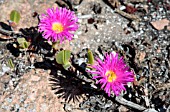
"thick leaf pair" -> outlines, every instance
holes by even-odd
[[[61,51],[56,55],[56,59],[57,63],[62,65],[64,68],[64,69],[68,69],[71,65],[70,61],[71,51],[67,50],[63,50]],[[88,49],[87,55],[88,57],[88,62],[89,64],[93,64],[94,62],[94,57],[92,52],[90,52],[92,51]]]
[[[70,60],[71,52],[68,50],[64,50],[60,51],[56,56],[56,59],[57,63],[62,65],[64,68],[64,69],[68,69],[71,65]]]

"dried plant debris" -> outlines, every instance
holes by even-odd
[[[160,30],[164,29],[166,27],[170,28],[168,26],[170,25],[170,21],[166,19],[161,19],[163,20],[153,21],[151,23],[152,25],[155,29]],[[168,30],[170,30],[169,28]]]
[[[63,1],[59,0],[55,0],[57,1],[55,2],[58,6],[63,7],[65,7],[72,10],[72,6],[69,1],[71,0],[61,0]]]
[[[118,9],[115,9],[115,13],[116,12],[125,17],[131,20],[141,21],[139,20],[141,20],[137,15],[129,14],[125,12]]]
[[[70,2],[74,5],[78,5],[84,0],[69,0],[67,1],[72,1]]]
[[[124,0],[125,3],[141,3],[147,1],[145,0]]]
[[[104,95],[94,95],[96,96],[92,96],[87,100],[86,100],[81,103],[80,104],[80,109],[86,110],[88,112],[98,112],[109,111],[107,112],[111,111],[115,111],[118,109],[116,108],[118,105],[113,103],[111,100],[107,99],[104,97],[102,96]]]
[[[119,0],[108,0],[108,1],[112,7],[116,8],[120,6],[120,4]]]

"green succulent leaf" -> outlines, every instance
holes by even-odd
[[[69,50],[65,50],[64,60],[64,64],[68,64],[69,63],[70,55],[71,57],[71,52]]]
[[[92,52],[89,48],[88,50],[88,54],[87,52],[88,60],[89,65],[90,64],[94,64],[94,57]]]
[[[9,58],[8,62],[8,66],[12,69],[14,69],[14,64],[11,58],[10,60]]]
[[[60,51],[56,56],[56,59],[57,63],[64,65],[68,64],[69,63],[70,55],[71,57],[71,52],[68,50],[62,50],[64,51]]]
[[[63,64],[63,68],[66,70],[68,70],[68,69],[71,65],[71,63],[69,62],[65,64]]]
[[[25,38],[17,38],[17,42],[19,43],[19,47],[22,49],[28,48],[30,44],[30,42],[27,42]]]
[[[12,12],[11,10],[10,16],[10,20],[16,23],[19,23],[20,17],[20,13],[18,11],[14,10]]]
[[[24,48],[28,48],[30,44],[28,42],[24,42],[24,44],[23,42]]]
[[[56,60],[58,64],[63,64],[63,56],[64,58],[63,54],[64,56],[64,51],[60,51],[56,56]]]

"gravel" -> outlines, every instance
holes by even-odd
[[[169,6],[170,2],[167,0],[161,1],[153,0],[144,4],[148,6],[146,13],[134,13],[143,19],[138,24],[134,27],[130,26],[131,21],[121,16],[102,1],[76,0],[73,5],[79,18],[79,22],[80,28],[76,33],[73,41],[71,41],[69,46],[72,51],[73,61],[72,63],[79,67],[73,77],[67,76],[64,75],[62,70],[56,67],[53,58],[49,60],[45,56],[48,52],[48,50],[41,49],[43,54],[35,54],[35,60],[29,63],[30,53],[22,53],[17,57],[11,53],[7,46],[13,41],[5,42],[1,42],[0,47],[0,95],[3,100],[0,106],[0,111],[13,111],[18,112],[22,111],[33,112],[37,112],[36,108],[38,104],[35,103],[37,97],[41,100],[41,96],[37,96],[40,94],[42,95],[45,90],[49,91],[44,84],[43,92],[42,90],[38,95],[38,89],[46,81],[44,74],[41,78],[39,71],[31,72],[30,76],[24,75],[37,67],[32,63],[35,62],[40,68],[47,69],[54,69],[58,72],[53,77],[57,74],[59,74],[56,80],[52,80],[57,87],[63,85],[60,83],[72,84],[73,87],[66,85],[58,89],[63,89],[68,94],[71,92],[77,92],[74,97],[84,95],[86,97],[79,103],[78,107],[74,108],[75,105],[65,102],[63,107],[65,111],[73,111],[77,109],[82,111],[93,112],[110,112],[115,111],[122,112],[120,111],[136,112],[137,110],[122,105],[116,102],[113,97],[109,98],[105,95],[103,91],[97,91],[93,90],[99,86],[92,83],[91,76],[85,72],[87,60],[87,48],[90,48],[94,54],[94,56],[103,59],[106,52],[119,52],[121,56],[123,56],[128,65],[133,69],[136,75],[137,84],[131,85],[131,84],[126,87],[127,91],[122,94],[123,98],[147,108],[144,112],[167,112],[170,107],[170,91],[169,87],[170,79],[170,32],[168,29],[158,30],[151,25],[151,22],[164,19],[165,18],[169,19],[170,15]],[[42,98],[46,103],[42,101],[40,111],[44,112],[50,108],[49,102]],[[11,68],[8,62],[10,58],[15,66],[16,67]],[[63,99],[70,100],[71,96],[67,96],[63,94]],[[0,0],[0,5],[5,4],[5,0]],[[123,4],[120,9],[124,10],[126,8]],[[49,101],[52,97],[54,102],[55,97],[49,96]],[[18,98],[18,103],[15,103],[16,97]],[[34,87],[35,90],[29,88],[29,86]],[[134,6],[141,5],[142,4],[133,4]],[[40,84],[35,88],[35,84]],[[34,101],[29,102],[29,98]],[[45,63],[40,64],[41,60]],[[83,79],[84,83],[80,83]],[[69,88],[68,92],[65,88]],[[46,73],[48,71],[41,71]],[[63,83],[60,79],[64,80]],[[49,93],[50,96],[52,89]],[[53,75],[51,71],[50,75]],[[29,81],[27,83],[23,81]],[[62,93],[59,90],[58,93]],[[80,93],[83,91],[83,95]]]

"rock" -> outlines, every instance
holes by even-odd
[[[42,105],[41,103],[41,108],[39,109],[43,112],[47,111],[47,106],[48,108],[47,104],[43,103]]]
[[[32,101],[34,101],[35,100],[37,96],[36,97],[36,93],[32,93],[27,97]]]
[[[154,28],[158,30],[163,30],[166,25],[168,28],[170,28],[170,27],[167,26],[170,24],[170,21],[166,19],[161,19],[163,20],[160,20],[152,22],[151,23]],[[169,30],[170,30],[170,29],[169,29]]]
[[[139,52],[139,60],[141,63],[144,59],[146,55],[146,53],[144,52]]]
[[[10,71],[10,67],[4,66],[2,68],[3,73]]]
[[[78,5],[84,0],[73,0],[71,1],[73,5]]]
[[[72,110],[72,109],[71,105],[67,104],[64,104],[64,110],[67,112],[73,111]]]
[[[150,108],[148,109],[147,109],[144,111],[142,112],[159,112],[154,109]]]
[[[38,76],[32,75],[31,77],[31,81],[39,81],[40,79],[40,77]]]
[[[170,32],[170,26],[167,26],[167,28]]]
[[[8,83],[10,80],[10,76],[6,74],[4,74],[4,75],[0,77],[0,82],[4,83]]]
[[[0,95],[2,95],[4,90],[5,86],[4,84],[0,82]]]
[[[119,112],[127,112],[129,110],[124,106],[122,105],[118,107]]]

